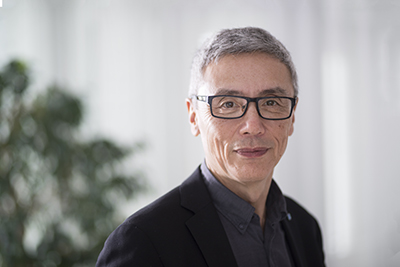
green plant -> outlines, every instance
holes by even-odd
[[[45,93],[38,95],[32,102],[26,93],[29,88],[30,75],[24,62],[14,60],[4,67],[0,73],[0,266],[93,266],[107,236],[121,221],[116,209],[118,202],[133,197],[145,187],[140,174],[128,175],[119,172],[120,163],[128,154],[139,151],[143,145],[139,143],[129,149],[120,147],[110,140],[102,139],[80,141],[77,133],[82,120],[82,102],[76,97],[55,86],[50,87]]]

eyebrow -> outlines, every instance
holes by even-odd
[[[275,88],[266,89],[260,92],[259,95],[259,96],[274,95],[280,95],[287,96],[288,94],[287,90],[284,89],[280,87],[273,87]]]
[[[276,95],[280,95],[287,96],[288,94],[288,92],[282,88],[280,87],[275,87],[273,88],[265,89],[261,91],[258,95],[259,96]],[[219,88],[221,89],[218,89],[215,95],[235,95],[239,96],[243,95],[242,92],[236,90],[223,88]]]
[[[242,95],[242,93],[236,90],[230,89],[221,88],[216,91],[215,95]]]

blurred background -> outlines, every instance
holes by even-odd
[[[31,129],[31,119],[38,125],[36,109],[51,106],[52,97],[66,101],[60,110],[74,110],[83,116],[66,124],[74,128],[70,141],[100,151],[102,155],[117,156],[118,163],[105,156],[93,159],[97,168],[106,161],[110,169],[102,170],[101,182],[105,182],[104,173],[120,179],[105,205],[109,213],[91,212],[92,217],[116,216],[102,228],[106,234],[130,214],[181,183],[203,160],[201,141],[190,134],[185,101],[188,89],[191,60],[199,44],[214,31],[224,28],[255,26],[264,28],[281,40],[292,54],[299,75],[300,101],[296,114],[295,133],[290,139],[287,151],[273,175],[283,191],[303,204],[319,220],[323,233],[327,266],[354,267],[400,266],[400,154],[400,0],[114,0],[3,0],[0,10],[0,64],[5,82],[8,74],[29,75],[29,90],[25,89],[24,104],[32,111],[23,122],[26,144],[37,133]],[[10,192],[30,189],[14,174],[9,189],[2,188],[0,197],[3,216],[0,227],[1,255],[0,266],[8,266],[4,246],[11,243],[6,224],[12,220],[15,207],[27,205],[14,200]],[[42,221],[27,218],[22,225],[29,230],[19,232],[23,244],[19,250],[33,259],[44,250],[42,245],[47,236]],[[41,256],[43,266],[62,266],[60,252],[48,251]],[[78,253],[66,266],[86,266],[92,256]],[[3,121],[6,108],[12,110],[18,98],[7,93],[2,105]],[[64,239],[79,233],[72,222],[63,226]],[[79,167],[68,165],[72,171],[59,175],[49,166],[51,176],[74,177]],[[2,173],[16,164],[3,154]],[[55,139],[65,140],[65,128],[57,127]],[[8,127],[2,126],[0,131],[4,148]],[[82,179],[69,188],[76,190],[89,180]],[[7,90],[18,94],[18,86],[10,82]],[[79,244],[86,249],[91,243],[82,239]],[[47,216],[53,216],[51,205],[46,205]],[[27,158],[31,165],[39,161]],[[123,184],[132,190],[123,192]],[[73,155],[84,152],[68,150]],[[97,253],[98,243],[90,255]],[[82,108],[75,110],[71,102]],[[56,213],[63,208],[53,206]],[[53,109],[48,108],[46,114],[52,114]],[[93,177],[82,171],[81,176]],[[92,204],[103,202],[97,198]],[[39,154],[46,158],[41,149]]]

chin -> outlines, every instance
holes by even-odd
[[[272,173],[275,165],[269,160],[268,161],[264,159],[265,160],[247,160],[238,165],[241,173],[253,176],[265,177]]]
[[[254,173],[254,174],[247,172],[240,172],[239,174],[238,172],[236,176],[239,181],[243,183],[256,182],[264,181],[264,180],[268,179],[268,175],[264,173],[260,174],[258,174]]]

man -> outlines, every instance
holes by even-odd
[[[201,137],[205,154],[205,162],[181,185],[130,217],[110,235],[98,259],[97,266],[217,266],[290,266],[303,267],[324,266],[321,232],[315,219],[291,199],[284,197],[272,177],[274,169],[285,151],[289,135],[293,134],[294,114],[298,100],[297,75],[289,53],[279,41],[261,28],[248,28],[221,30],[201,47],[194,59],[189,97],[186,101],[192,133]]]

